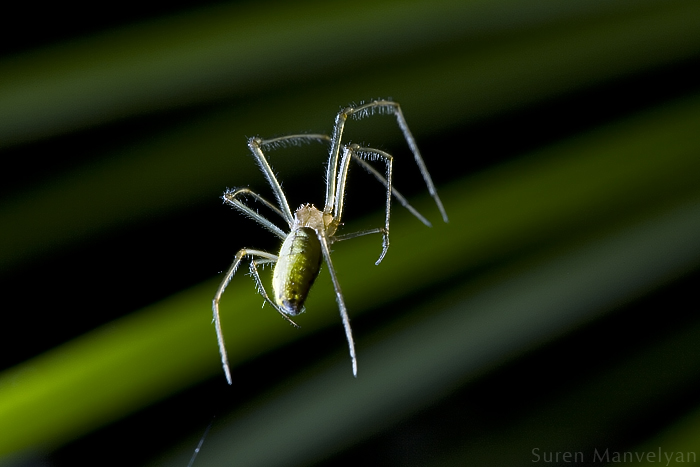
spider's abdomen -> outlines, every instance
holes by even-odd
[[[322,258],[321,247],[315,231],[307,227],[300,227],[292,230],[283,243],[279,253],[279,257],[274,269],[272,286],[276,304],[287,314],[293,316],[301,312],[304,303],[311,287],[319,272]]]

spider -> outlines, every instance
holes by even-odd
[[[268,139],[253,137],[248,140],[248,145],[270,186],[277,201],[275,205],[247,188],[227,189],[222,198],[225,203],[246,215],[283,240],[279,253],[275,255],[261,250],[245,248],[239,250],[218,289],[213,300],[213,315],[223,367],[228,384],[232,384],[231,375],[220,321],[219,302],[223,293],[244,258],[250,257],[250,272],[261,295],[280,315],[295,327],[299,327],[291,318],[304,311],[304,303],[310,289],[320,270],[321,262],[325,260],[330,273],[349,348],[353,374],[357,377],[357,362],[353,338],[346,306],[331,258],[330,245],[335,242],[371,234],[382,234],[382,251],[375,265],[382,261],[389,246],[390,205],[392,196],[428,227],[432,225],[407,202],[405,198],[392,187],[392,173],[393,157],[385,151],[342,142],[344,126],[349,117],[360,119],[376,114],[390,114],[394,115],[430,193],[445,222],[449,220],[398,103],[388,100],[374,100],[360,105],[346,107],[337,114],[332,136],[320,134],[297,134]],[[312,142],[327,143],[330,147],[326,178],[326,201],[322,211],[310,204],[302,205],[292,214],[284,192],[263,152],[263,148],[273,148]],[[339,235],[336,233],[341,223],[348,170],[352,159],[386,187],[385,223],[382,227]],[[251,199],[262,204],[287,222],[289,233],[284,231],[243,202]],[[272,283],[273,298],[268,295],[258,272],[258,266],[274,264]],[[366,161],[384,161],[387,170],[383,175]]]

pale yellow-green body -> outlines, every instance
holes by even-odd
[[[294,214],[294,223],[291,231],[286,237],[280,250],[273,274],[272,286],[276,305],[287,315],[294,316],[300,313],[309,291],[319,272],[323,256],[319,235],[326,239],[332,236],[336,231],[338,224],[331,214],[324,213],[311,205],[307,204],[300,207]]]
[[[275,303],[288,315],[294,316],[301,312],[305,301],[311,287],[319,272],[322,259],[321,247],[316,232],[308,227],[299,227],[292,230],[283,243],[274,269],[272,285]]]

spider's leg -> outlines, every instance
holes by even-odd
[[[330,136],[319,134],[300,134],[296,135],[289,135],[265,140],[258,137],[253,137],[248,140],[248,146],[255,157],[263,173],[267,179],[274,193],[285,219],[290,226],[293,224],[293,216],[287,200],[279,182],[276,177],[263,152],[262,148],[264,147],[272,149],[289,145],[297,145],[301,143],[312,142],[326,142],[330,141]]]
[[[442,203],[418,148],[417,144],[407,124],[399,104],[389,100],[376,100],[371,102],[354,107],[344,109],[342,113],[345,119],[349,116],[359,119],[378,113],[388,113],[395,116],[399,127],[414,156],[415,161],[418,166],[429,192],[441,213],[443,220],[448,223],[448,218]]]
[[[275,260],[268,260],[268,259],[260,261],[256,260],[251,261],[250,266],[250,270],[253,277],[256,283],[257,288],[260,295],[262,295],[266,302],[270,304],[277,312],[291,324],[297,328],[301,327],[295,323],[277,304],[270,299],[263,285],[257,269],[258,265],[273,263],[275,263],[277,259],[275,256]]]
[[[353,158],[359,159],[366,158],[383,159],[386,163],[387,167],[385,185],[387,191],[386,198],[385,224],[384,229],[379,230],[383,235],[383,246],[381,255],[375,264],[379,264],[383,259],[389,247],[389,228],[392,188],[393,157],[389,154],[383,151],[371,148],[366,148],[354,144],[344,147],[343,159],[342,159],[337,182],[337,195],[334,214],[334,218],[338,220],[342,219],[343,203],[345,191],[349,162]]]
[[[331,260],[329,246],[326,238],[324,234],[318,232],[318,238],[321,245],[323,257],[327,263],[336,294],[336,299],[340,312],[347,340],[352,363],[353,375],[357,378],[357,361],[352,333],[349,318],[340,286]]]
[[[349,233],[340,235],[334,235],[332,238],[332,242],[348,240],[362,236],[379,233],[385,234],[385,228],[374,228],[370,229],[359,231]]]
[[[431,223],[415,209],[397,189],[392,186],[392,194],[403,207],[405,208],[426,226],[431,227]],[[371,165],[360,157],[354,156],[353,159],[364,169],[371,174],[381,183],[386,187],[388,186],[387,180]]]
[[[278,181],[261,148],[263,140],[257,137],[249,138],[248,146],[255,157],[263,173],[267,179],[276,198],[286,221],[289,225],[293,225],[293,217],[285,195]]]
[[[263,204],[286,220],[286,218],[282,211],[261,196],[246,188],[233,189],[235,190],[227,189],[222,198],[225,203],[240,211],[254,220],[268,230],[284,240],[287,234],[274,224],[254,210],[246,205],[240,198],[246,196],[250,196]]]
[[[331,148],[330,148],[326,179],[326,197],[324,213],[329,214],[334,210],[337,203],[338,196],[336,192],[336,182],[338,174],[338,160],[340,152],[341,142],[345,123],[353,107],[347,107],[339,112],[336,116],[333,132],[331,139]]]
[[[277,261],[278,257],[269,253],[260,250],[248,249],[245,248],[238,251],[235,256],[234,260],[227,272],[216,293],[212,303],[213,315],[222,362],[223,367],[228,383],[232,385],[232,381],[221,324],[219,309],[219,303],[222,295],[233,277],[241,262],[247,256],[257,256],[265,258],[272,262]],[[259,281],[259,277],[256,279]]]
[[[316,142],[327,143],[331,140],[330,136],[322,134],[294,134],[261,140],[260,145],[266,149],[275,149],[279,147],[298,146],[304,144]]]

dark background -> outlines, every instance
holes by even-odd
[[[560,450],[591,452],[603,439],[610,450],[635,450],[697,408],[700,382],[697,347],[687,332],[698,327],[697,262],[695,267],[562,333],[513,352],[496,364],[468,374],[419,409],[410,408],[375,429],[370,426],[333,452],[308,456],[304,465],[351,465],[361,461],[375,465],[507,465],[533,463],[530,449],[518,450],[517,433],[541,422],[550,425],[548,439],[577,425],[583,434]],[[134,148],[203,126],[219,115],[269,115],[259,126],[261,136],[299,132],[331,132],[334,113],[342,105],[384,94],[347,96],[349,82],[358,81],[357,93],[371,86],[373,75],[393,76],[398,84],[410,71],[473,49],[475,57],[493,52],[529,37],[565,35],[570,28],[612,27],[646,8],[650,17],[685,7],[685,2],[648,2],[634,14],[623,2],[614,8],[600,4],[558,13],[549,2],[531,2],[529,8],[498,1],[484,2],[476,19],[465,20],[461,31],[455,19],[402,35],[423,35],[431,40],[408,41],[405,49],[368,38],[368,49],[344,59],[344,43],[350,48],[361,24],[348,24],[316,64],[304,57],[281,64],[276,74],[246,87],[231,88],[212,77],[210,91],[193,86],[187,95],[119,110],[62,126],[38,126],[15,137],[4,137],[0,192],[6,210],[35,193],[50,193],[54,182],[89,175],[96,161],[119,161]],[[227,185],[215,179],[182,196],[178,186],[153,178],[154,190],[167,201],[162,209],[140,210],[94,227],[76,224],[75,233],[55,238],[36,216],[62,216],[63,207],[48,196],[28,223],[43,242],[7,260],[0,271],[3,305],[0,368],[8,370],[88,332],[217,276],[239,247],[253,246],[274,251],[277,240],[222,205],[218,198]],[[700,91],[700,37],[694,47],[644,64],[632,62],[613,73],[600,72],[578,82],[543,70],[541,90],[474,111],[464,104],[470,91],[457,92],[443,82],[429,82],[390,96],[401,102],[438,189],[533,152],[696,94]],[[7,458],[8,465],[146,465],[176,449],[192,452],[210,421],[223,419],[301,372],[307,371],[328,355],[344,349],[336,323],[292,343],[276,346],[234,367],[235,379],[246,382],[229,389],[218,372],[194,379],[183,387],[165,392],[146,408],[128,410],[59,442],[43,440],[17,458]],[[21,61],[38,52],[50,55],[53,46],[87,47],[104,31],[148,28],[174,16],[184,22],[210,8],[229,8],[229,4],[174,2],[166,6],[139,2],[123,2],[94,6],[14,4],[4,18],[0,65],[51,81],[52,65],[35,69]],[[406,309],[433,301],[482,275],[566,240],[563,232],[440,281],[352,320],[356,337],[401,321]],[[308,200],[322,203],[324,152],[301,156],[292,150],[279,169],[293,207]],[[264,193],[265,187],[245,149],[245,137],[255,135],[256,120],[244,128],[230,128],[221,142],[204,141],[189,162],[194,168],[214,145],[230,146],[229,186],[248,184]],[[623,414],[600,407],[599,415],[567,401],[583,386],[610,373],[617,375],[635,403]],[[350,137],[402,155],[406,151],[391,124],[358,122]],[[381,189],[366,188],[349,194],[348,220],[381,208]],[[396,164],[395,181],[408,198],[425,192],[419,177]],[[321,96],[326,112],[308,117],[306,105],[284,110],[283,104],[296,95]],[[283,7],[273,2],[240,5],[252,24],[264,25],[268,14]],[[439,96],[437,109],[427,118],[414,113],[423,93]],[[608,420],[608,431],[587,438],[585,426],[592,419]],[[663,359],[632,368],[637,360],[663,346]],[[149,196],[139,192],[128,194],[131,180],[124,176],[124,196]],[[94,199],[109,216],[111,200]],[[356,182],[364,187],[372,183],[358,172]],[[237,174],[244,165],[255,180]],[[3,224],[5,232],[26,227]],[[335,82],[342,82],[342,92],[332,93]],[[575,397],[599,397],[594,390]],[[606,222],[588,228],[605,230]],[[673,383],[654,385],[664,377]],[[388,15],[386,25],[400,20]],[[131,176],[149,178],[146,171]],[[435,211],[427,216],[438,223]],[[521,71],[504,67],[515,76]]]

